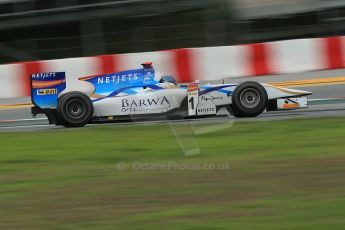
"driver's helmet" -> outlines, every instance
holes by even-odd
[[[159,82],[162,83],[171,83],[175,85],[177,85],[177,81],[176,81],[175,77],[174,77],[170,75],[164,75],[166,76],[162,76]]]

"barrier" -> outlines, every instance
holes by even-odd
[[[181,82],[187,82],[195,80],[218,80],[226,78],[270,75],[302,72],[306,71],[330,69],[345,68],[345,37],[329,37],[327,38],[299,39],[265,43],[234,46],[194,48],[186,48],[153,52],[110,55],[104,55],[93,57],[71,58],[0,65],[0,98],[12,98],[30,96],[30,90],[29,78],[32,73],[43,72],[63,71],[66,72],[68,88],[78,89],[78,78],[83,76],[108,73],[134,68],[138,68],[142,62],[149,61],[153,62],[157,73],[174,75]]]

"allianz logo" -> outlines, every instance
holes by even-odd
[[[131,100],[129,99],[122,99],[122,107],[125,108],[145,107],[160,105],[169,105],[170,103],[170,102],[166,96],[162,96],[164,97],[151,98],[143,99],[134,100],[136,99]]]

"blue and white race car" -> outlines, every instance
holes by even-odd
[[[34,105],[31,112],[35,116],[39,114],[46,114],[51,124],[62,125],[66,127],[80,127],[93,122],[128,120],[139,117],[169,117],[190,118],[210,116],[215,116],[221,108],[225,108],[233,115],[237,117],[254,117],[259,115],[264,111],[286,110],[303,108],[307,108],[307,96],[312,92],[277,87],[252,81],[239,84],[210,84],[197,81],[185,84],[178,84],[173,76],[163,76],[159,79],[155,80],[155,72],[151,62],[142,63],[143,68],[114,73],[78,78],[83,87],[77,90],[67,87],[65,72],[36,73],[31,75],[32,101]]]

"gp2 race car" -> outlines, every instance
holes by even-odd
[[[203,117],[216,115],[220,109],[225,108],[236,117],[254,117],[260,115],[264,110],[271,111],[307,108],[307,97],[311,92],[283,88],[251,81],[238,84],[210,84],[197,81],[184,84],[178,84],[173,76],[164,76],[155,81],[155,72],[151,62],[142,63],[143,68],[101,75],[90,76],[79,78],[78,82],[82,84],[82,90],[68,89],[64,72],[37,73],[31,75],[32,101],[34,105],[32,112],[34,117],[38,114],[45,114],[48,118],[50,124],[62,125],[66,127],[80,127],[93,122],[129,120],[141,116],[148,117],[157,116],[187,118]]]

